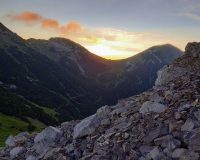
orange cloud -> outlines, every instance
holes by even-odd
[[[72,22],[71,22],[65,26],[65,25],[60,27],[59,31],[63,34],[67,35],[71,35],[84,34],[85,31],[86,33],[87,29],[83,27],[78,23],[80,22],[74,21]]]
[[[24,12],[21,14],[20,15],[8,14],[5,16],[8,18],[12,21],[18,21],[25,22],[28,26],[32,26],[34,22],[37,22],[42,21],[43,17],[42,19],[42,16],[36,13],[32,13],[27,11],[25,12]]]
[[[55,20],[48,19],[44,19],[42,23],[42,28],[51,28],[55,29],[59,28],[59,22]]]

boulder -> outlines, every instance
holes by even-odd
[[[12,157],[13,158],[22,153],[25,152],[25,148],[23,147],[17,147],[13,148],[10,152],[10,157]]]
[[[194,134],[193,135],[189,140],[189,147],[188,145],[189,150],[196,151],[200,152],[200,142],[199,144],[200,140],[200,129],[198,129],[200,128],[196,129]]]
[[[60,131],[61,130],[54,127],[51,126],[47,128],[40,133],[38,134],[37,135],[34,139],[34,141],[35,143],[43,141],[42,142],[45,144],[43,145],[47,147],[54,143],[59,141],[62,135],[62,132]]]
[[[171,65],[167,65],[165,66],[157,72],[157,78],[155,84],[156,86],[163,85],[172,80],[184,74],[184,73],[187,69],[185,68]]]
[[[11,135],[10,135],[5,142],[6,145],[10,147],[14,146],[15,144],[15,140],[13,136]]]
[[[73,137],[74,139],[84,137],[84,136],[92,134],[97,128],[99,125],[101,121],[100,120],[98,115],[96,114],[93,115],[84,119],[74,127],[74,133]]]
[[[193,129],[194,125],[193,120],[190,118],[189,117],[181,128],[181,131],[185,132],[189,132]]]
[[[141,145],[139,149],[138,149],[143,156],[145,156],[149,153],[154,149],[154,147],[149,145],[142,145],[142,147]]]
[[[164,105],[157,102],[154,102],[148,101],[144,103],[143,103],[141,108],[140,109],[139,114],[140,112],[143,116],[145,113],[153,112],[156,113],[160,113],[167,109],[168,109],[168,107]]]
[[[158,157],[162,152],[162,149],[160,147],[156,147],[152,150],[151,151],[150,153],[149,153],[152,159],[155,160],[157,156]]]
[[[178,159],[177,160],[183,155],[184,155],[184,154],[187,150],[188,149],[181,148],[177,148],[172,154],[172,158],[174,159]]]
[[[6,145],[10,147],[15,146],[20,146],[24,145],[27,141],[29,141],[25,136],[21,135],[15,136],[14,138],[11,134],[11,136],[9,136],[5,143]]]

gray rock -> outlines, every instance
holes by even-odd
[[[24,151],[25,153],[25,148],[23,147],[15,147],[17,148],[13,148],[10,152],[10,157],[14,158],[15,157],[19,154],[23,153]]]
[[[138,159],[138,158],[140,154],[136,151],[135,152],[132,148],[129,153],[130,157],[131,158]]]
[[[104,119],[101,121],[101,125],[104,127],[106,127],[110,125],[110,119]]]
[[[190,104],[184,104],[183,106],[179,107],[178,111],[179,109],[179,111],[183,111],[187,109],[191,108],[192,105]]]
[[[164,99],[164,97],[158,96],[160,95],[156,92],[154,92],[149,98],[149,100],[153,102],[153,101],[156,102],[162,102]]]
[[[183,75],[186,70],[186,68],[179,67],[171,65],[167,65],[165,66],[157,72],[157,78],[155,84],[156,86],[163,85],[168,82],[182,75]]]
[[[158,146],[162,144],[163,143],[165,143],[173,139],[174,137],[171,135],[168,135],[154,139],[154,142],[156,146]]]
[[[200,110],[199,110],[195,112],[194,113],[195,117],[197,118],[200,123]]]
[[[74,133],[73,137],[74,139],[83,137],[84,136],[92,134],[96,129],[99,125],[101,121],[100,120],[98,116],[96,115],[98,114],[95,114],[91,116],[84,119],[74,127]]]
[[[38,156],[36,160],[40,160],[43,159],[43,158],[48,151],[49,149],[50,148],[42,150],[41,154]]]
[[[113,133],[114,132],[118,131],[122,131],[124,127],[125,129],[128,125],[128,123],[124,122],[123,122],[119,124],[114,126],[113,127],[106,130],[105,134]]]
[[[123,144],[122,147],[125,153],[129,153],[131,150],[131,145],[130,144],[126,142],[126,143]]]
[[[27,157],[26,160],[35,160],[37,158],[35,156],[31,155]]]
[[[54,127],[51,126],[47,128],[40,133],[34,138],[34,142],[36,143],[42,141],[46,147],[47,147],[54,143],[59,141],[61,137],[62,133],[61,133],[60,129],[58,129]]]
[[[13,136],[11,134],[5,142],[5,144],[10,147],[11,147],[15,145],[15,140]]]
[[[46,148],[47,150],[47,145],[46,147],[44,143],[43,142],[43,141],[39,141],[41,142],[34,143],[33,148],[34,148],[36,153],[39,154],[41,154]]]
[[[184,121],[180,120],[181,121],[176,121],[169,124],[169,133],[173,132],[174,131],[180,131],[181,129],[181,127],[184,123]]]
[[[118,108],[114,110],[109,114],[112,115],[116,113],[116,114],[120,114],[127,111],[127,108],[123,107],[122,108]]]
[[[159,147],[155,147],[153,150],[152,149],[150,153],[149,153],[152,159],[155,160],[157,156],[161,155],[159,154],[162,153],[162,149]]]
[[[193,57],[198,57],[200,53],[200,43],[194,42],[192,43],[188,43],[185,49],[185,55]]]
[[[198,151],[199,153],[200,149],[200,142],[199,144],[200,140],[200,129],[196,129],[194,134],[189,140],[189,147],[188,145],[189,150],[196,151]]]
[[[164,125],[163,126],[159,125],[161,126],[156,126],[151,128],[149,132],[149,133],[146,134],[143,139],[144,143],[148,144],[148,143],[152,142],[155,138],[162,136],[163,136],[169,133],[168,131],[168,127]]]
[[[6,145],[10,147],[15,146],[21,146],[25,144],[25,142],[29,141],[25,136],[21,135],[15,136],[14,138],[11,134],[11,136],[9,136],[5,143]]]
[[[160,113],[167,109],[168,109],[168,107],[164,105],[157,102],[154,102],[148,101],[144,103],[143,103],[141,108],[140,109],[139,113],[143,114],[144,115],[146,113],[152,112],[156,113]]]
[[[56,153],[60,152],[61,148],[52,148],[54,149],[49,149],[45,154],[43,158],[44,159],[49,159],[53,157],[55,153]]]
[[[187,150],[187,151],[183,153],[183,155],[179,158],[182,160],[199,160],[199,154],[195,152]]]
[[[143,145],[138,149],[143,156],[145,156],[149,153],[154,149],[153,146],[147,145]]]
[[[184,156],[184,154],[187,150],[188,149],[181,148],[177,148],[172,154],[172,158],[175,159],[179,159],[183,154]]]
[[[194,125],[193,120],[190,118],[189,117],[181,128],[181,131],[185,132],[189,132],[193,129]]]
[[[97,114],[99,118],[103,118],[107,116],[111,111],[111,108],[110,107],[106,105],[107,106],[104,106],[98,109],[96,113]]]
[[[170,150],[167,149],[169,148],[165,148],[163,151],[164,154],[169,157],[172,158],[172,151]]]
[[[169,151],[172,151],[181,146],[181,142],[178,140],[175,139],[171,140],[167,142],[164,144],[162,144],[162,146],[164,149],[166,146]],[[167,143],[167,147],[166,145]]]

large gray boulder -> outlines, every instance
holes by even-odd
[[[15,136],[14,138],[11,134],[11,136],[9,136],[5,143],[7,146],[11,147],[16,146],[20,146],[25,144],[25,142],[29,141],[25,136],[21,135]]]
[[[62,132],[60,131],[61,130],[54,127],[51,126],[47,128],[40,133],[34,138],[34,142],[37,143],[42,141],[46,147],[47,146],[48,146],[54,143],[59,141],[62,135]]]
[[[167,65],[165,66],[157,72],[157,78],[155,82],[155,84],[156,86],[163,85],[168,82],[182,75],[183,75],[186,70],[186,68],[184,68],[176,66],[171,65]]]
[[[100,120],[98,115],[96,114],[93,115],[84,119],[74,127],[74,133],[73,137],[74,139],[86,136],[87,135],[89,135],[93,133],[99,125],[101,121]]]
[[[146,101],[148,102],[143,103],[141,109],[140,107],[139,114],[140,112],[143,116],[145,113],[153,112],[156,113],[160,113],[167,109],[168,109],[168,107],[160,103],[156,102]]]
[[[25,152],[25,148],[23,147],[15,147],[17,148],[13,148],[10,152],[10,157],[13,158],[17,156],[17,155],[22,153]]]
[[[102,120],[108,118],[108,114],[111,112],[111,108],[108,106],[104,106],[100,108],[99,108],[96,113],[96,114],[93,115],[84,119],[74,127],[74,132],[73,137],[74,139],[84,137],[84,136],[92,134],[100,125]]]

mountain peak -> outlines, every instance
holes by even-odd
[[[4,32],[7,31],[11,31],[0,22],[0,30]]]

